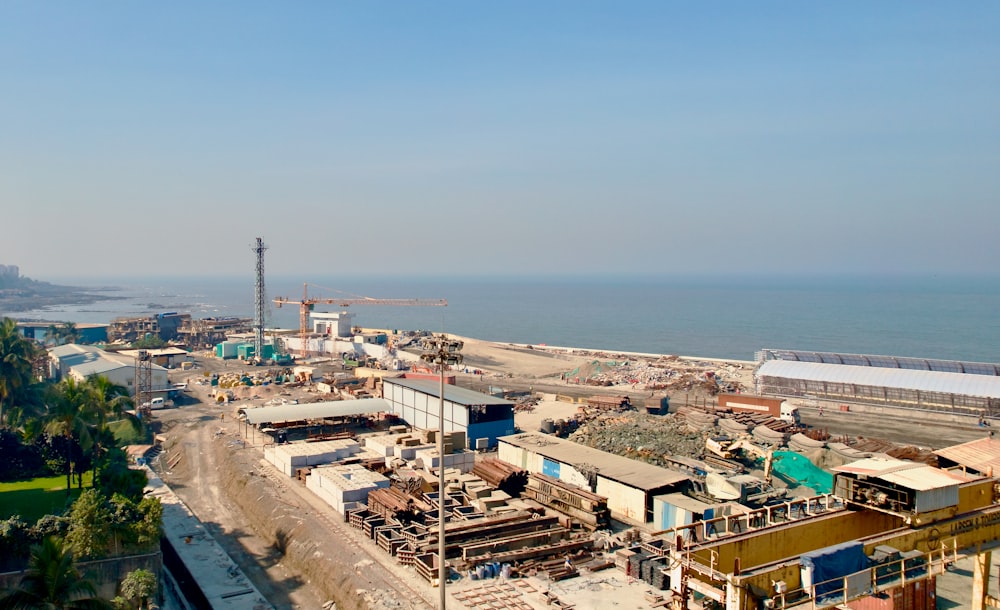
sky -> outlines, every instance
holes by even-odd
[[[267,273],[460,276],[760,274],[996,274],[1000,250],[1000,2],[595,2],[586,0],[529,2],[43,2],[10,0],[0,4],[0,262],[15,265],[28,277],[207,276],[254,273],[253,239],[265,238]]]

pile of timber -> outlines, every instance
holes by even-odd
[[[472,473],[480,478],[489,485],[502,491],[513,497],[519,497],[526,487],[529,473],[525,470],[498,459],[492,458],[478,461],[474,465]]]
[[[610,512],[607,505],[607,499],[588,490],[540,473],[534,473],[529,476],[528,484],[524,492],[524,496],[571,517],[590,530],[605,529],[610,528]]]

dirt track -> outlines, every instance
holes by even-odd
[[[286,477],[261,459],[261,435],[256,435],[257,447],[242,444],[243,434],[234,418],[220,419],[223,408],[207,402],[156,412],[167,439],[165,456],[158,462],[163,466],[182,455],[174,468],[160,473],[164,480],[193,511],[261,591],[278,609],[319,608],[333,600],[341,610],[369,608],[408,610],[434,606],[423,598],[433,599],[434,591],[411,570],[403,569],[385,554],[371,551],[375,544],[344,523],[338,514],[295,481]],[[206,394],[207,388],[194,390]],[[384,560],[388,569],[377,561]]]

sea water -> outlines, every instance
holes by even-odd
[[[442,331],[487,340],[636,352],[752,360],[757,349],[772,348],[875,354],[991,362],[1000,362],[1000,277],[617,277],[580,278],[388,277],[318,277],[309,285],[310,298],[350,298],[447,299],[448,307],[350,306],[355,325],[377,328]],[[238,277],[200,278],[103,278],[85,281],[85,285],[115,287],[103,293],[116,299],[13,314],[18,318],[81,322],[109,322],[112,318],[178,311],[197,317],[236,316],[253,318],[255,286],[253,275]],[[297,328],[303,278],[268,277],[266,284],[268,326]],[[271,300],[280,296],[297,302],[278,307]],[[339,306],[316,304],[315,311],[339,311]],[[55,283],[84,284],[79,281],[65,280]]]

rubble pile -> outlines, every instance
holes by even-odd
[[[657,416],[635,411],[619,413],[608,413],[589,419],[569,436],[569,440],[607,452],[637,459],[656,465],[667,467],[670,463],[662,456],[671,455],[690,457],[701,455],[704,445],[704,434],[689,432],[686,423],[671,416]]]
[[[745,371],[738,365],[720,365],[716,363],[689,361],[673,356],[666,356],[651,360],[631,358],[620,360],[595,359],[564,374],[562,378],[570,383],[598,386],[609,386],[628,385],[638,389],[684,391],[712,386],[715,392],[736,392],[744,390]]]

